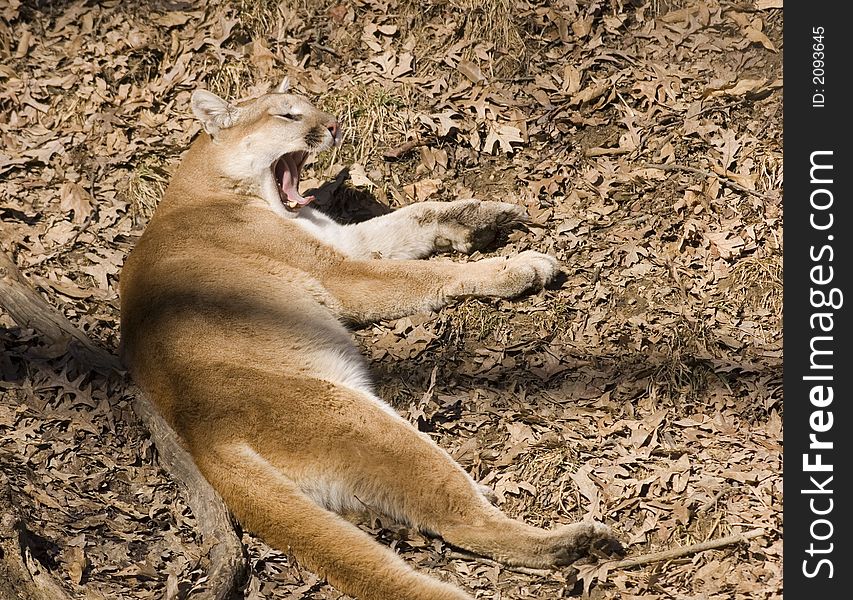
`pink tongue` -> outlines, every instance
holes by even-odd
[[[298,192],[299,176],[299,170],[294,158],[291,154],[282,158],[284,166],[280,184],[282,191],[290,202],[303,206],[308,204],[315,199],[313,196],[304,197]]]

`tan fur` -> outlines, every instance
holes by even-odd
[[[290,551],[342,591],[364,600],[471,600],[463,591],[412,570],[399,557],[337,514],[367,507],[442,537],[451,544],[511,565],[545,568],[569,564],[595,544],[612,542],[608,528],[588,521],[545,531],[509,518],[487,500],[481,488],[449,455],[374,395],[364,363],[344,324],[394,318],[418,311],[434,310],[464,296],[512,297],[541,287],[559,273],[556,259],[536,252],[464,263],[447,260],[417,261],[442,248],[470,251],[492,238],[498,226],[524,217],[516,205],[470,200],[419,203],[357,225],[341,226],[308,205],[292,212],[281,203],[273,167],[279,157],[294,151],[316,152],[333,145],[340,132],[333,118],[297,96],[277,92],[234,106],[207,92],[195,92],[192,106],[205,128],[185,156],[159,206],[121,272],[121,325],[123,358],[136,379],[184,441],[202,471],[243,525],[277,548]]]

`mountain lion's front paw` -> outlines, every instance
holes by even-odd
[[[518,205],[503,202],[475,200],[459,200],[449,203],[446,209],[439,214],[436,219],[440,226],[439,234],[435,244],[439,247],[450,247],[459,252],[469,253],[483,248],[493,241],[499,228],[518,222],[523,222],[528,219],[526,211]]]
[[[529,291],[534,291],[542,288],[556,277],[560,270],[560,263],[556,258],[536,251],[524,251],[506,261],[497,275],[496,282],[499,287],[499,295],[506,297],[514,297]]]

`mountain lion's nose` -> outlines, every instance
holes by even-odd
[[[333,121],[326,125],[332,136],[336,141],[339,132],[340,127],[337,121]]]

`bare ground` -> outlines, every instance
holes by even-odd
[[[140,234],[174,165],[197,130],[188,108],[189,95],[198,85],[229,96],[253,95],[289,76],[293,87],[339,115],[346,129],[345,146],[315,164],[308,187],[340,177],[324,202],[330,212],[350,221],[423,199],[494,198],[527,206],[533,222],[501,239],[490,253],[507,254],[530,248],[554,254],[564,262],[564,276],[557,286],[518,301],[469,301],[441,312],[382,323],[354,332],[372,364],[382,395],[497,493],[502,508],[517,517],[546,527],[592,515],[614,526],[633,556],[761,529],[762,534],[745,542],[662,562],[604,571],[594,564],[543,576],[517,573],[483,561],[462,558],[440,542],[375,518],[368,528],[419,568],[457,583],[479,598],[556,598],[585,594],[592,598],[730,599],[781,598],[782,440],[781,266],[782,262],[782,2],[680,2],[449,0],[412,4],[396,0],[188,2],[10,2],[0,3],[0,243],[50,302],[108,350],[119,344],[117,282],[123,258]],[[0,462],[41,563],[74,598],[184,598],[204,586],[205,557],[184,499],[158,466],[150,439],[131,417],[127,398],[94,375],[76,376],[66,349],[46,347],[0,312]],[[246,598],[341,598],[340,594],[287,556],[244,533],[250,561]]]

